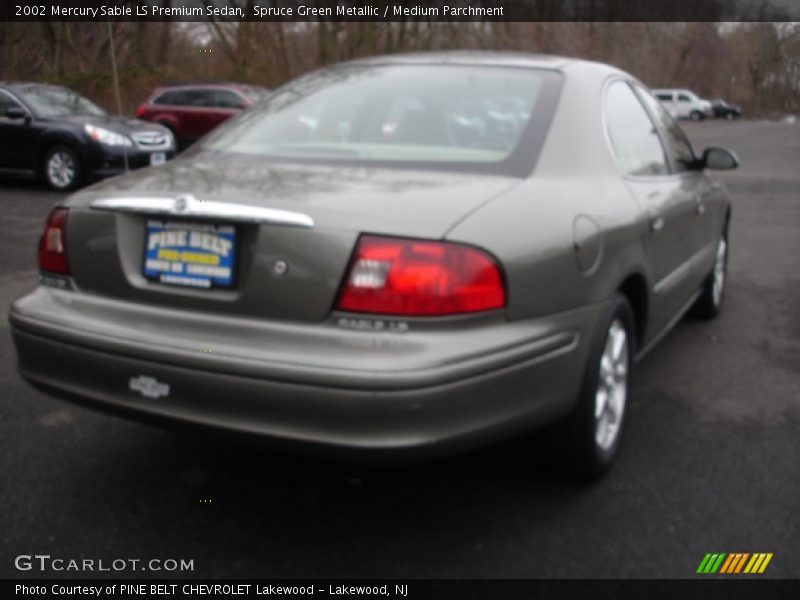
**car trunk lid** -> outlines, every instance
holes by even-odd
[[[449,229],[468,214],[514,185],[518,180],[513,178],[441,171],[420,171],[266,163],[262,157],[225,157],[201,154],[104,182],[71,197],[65,204],[70,208],[66,239],[70,268],[78,290],[139,302],[219,313],[305,321],[323,320],[330,312],[360,233],[441,240]],[[147,276],[149,232],[157,225],[196,228],[222,236],[219,226],[231,227],[235,236],[230,286],[212,285],[205,289],[166,284]]]

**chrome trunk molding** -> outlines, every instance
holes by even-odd
[[[235,203],[200,200],[191,195],[182,195],[175,197],[125,197],[97,199],[90,203],[91,209],[116,212],[203,218],[234,222],[260,223],[307,228],[311,228],[315,225],[312,218],[302,213]]]

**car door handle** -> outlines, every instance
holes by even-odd
[[[663,229],[664,224],[664,220],[661,216],[657,216],[650,219],[650,230],[655,233]]]

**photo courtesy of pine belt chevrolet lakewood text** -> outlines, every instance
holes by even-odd
[[[697,153],[675,120],[641,82],[612,66],[566,58],[519,54],[460,52],[400,55],[359,60],[317,70],[267,94],[173,160],[104,181],[64,198],[47,218],[38,251],[40,285],[11,306],[10,321],[21,373],[29,383],[58,397],[137,418],[181,422],[312,447],[336,448],[376,455],[430,455],[528,434],[539,428],[561,469],[585,480],[603,475],[618,454],[630,398],[630,379],[637,362],[688,310],[708,319],[720,313],[724,295],[731,209],[726,189],[709,172],[739,166],[734,153],[714,146]]]

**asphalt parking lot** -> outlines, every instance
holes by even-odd
[[[194,572],[180,574],[201,577],[456,577],[475,578],[574,577],[691,577],[706,552],[771,552],[775,555],[763,577],[800,577],[800,235],[800,124],[753,122],[710,122],[685,126],[696,146],[720,145],[736,150],[744,166],[724,177],[734,201],[728,293],[723,315],[713,323],[685,320],[639,365],[623,453],[613,471],[598,485],[582,487],[559,479],[521,451],[530,447],[511,444],[430,463],[396,466],[367,466],[304,458],[214,438],[210,439],[143,426],[62,403],[31,389],[18,377],[6,316],[10,302],[35,284],[35,248],[43,220],[58,196],[35,185],[0,181],[0,525],[0,577],[30,576],[13,568],[18,554],[45,554],[67,558],[194,558]]]

